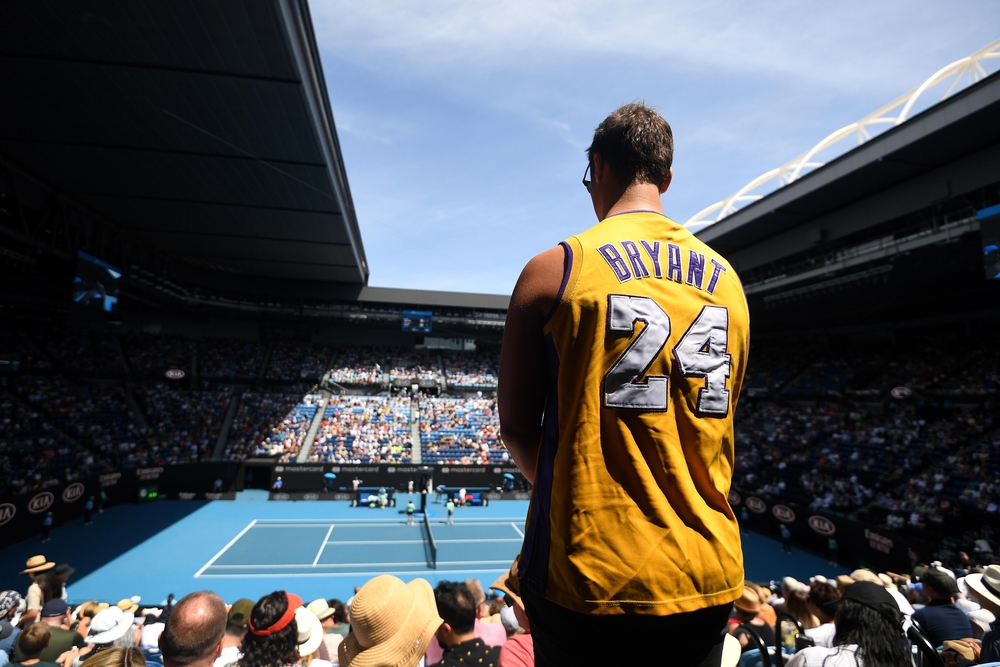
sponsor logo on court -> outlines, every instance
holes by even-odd
[[[290,496],[286,493],[275,493],[277,494],[273,494],[272,499],[275,500],[288,500]]]
[[[193,492],[179,492],[177,497],[181,500],[193,500],[196,498],[197,494]]]
[[[796,515],[792,509],[783,505],[775,505],[772,509],[772,514],[780,521],[786,523],[791,523],[795,521]]]
[[[387,469],[387,473],[391,474],[396,472],[396,470],[394,467],[390,467]]]
[[[165,372],[165,376],[169,379],[176,380],[183,379],[186,375],[184,371],[180,369],[169,369]]]
[[[496,493],[494,492],[492,493],[488,493],[484,494],[484,497],[490,500],[499,500],[503,497],[500,493]]]
[[[28,508],[29,512],[37,514],[48,510],[53,504],[55,499],[53,494],[50,492],[42,492],[35,496],[29,503]]]
[[[450,469],[447,467],[442,467],[440,471],[441,473],[446,474],[450,472]]]
[[[3,525],[11,521],[16,514],[16,508],[13,504],[5,503],[0,505],[0,525]]]
[[[521,492],[517,492],[514,494],[514,498],[520,500],[529,500],[530,498],[530,494],[528,493]]]
[[[735,506],[740,504],[742,500],[740,495],[735,491],[731,490],[728,496],[728,500],[731,505]]]
[[[303,495],[302,499],[305,500],[317,500],[319,499],[319,495],[315,493],[307,493]]]
[[[767,508],[765,503],[757,497],[752,496],[746,499],[745,504],[748,509],[753,512],[759,514],[765,513]]]
[[[497,467],[493,469],[493,473],[496,474],[501,474],[502,472],[502,468]]]
[[[836,526],[832,521],[825,517],[817,515],[814,515],[808,518],[808,525],[818,534],[826,536],[831,536],[835,534],[836,530]]]
[[[65,488],[62,494],[62,500],[67,503],[71,503],[76,501],[82,497],[85,492],[85,487],[80,483],[74,483]]]
[[[333,495],[334,500],[351,500],[352,498],[353,497],[349,494],[343,493],[337,493]]]
[[[284,472],[284,467],[282,466],[275,466],[274,471],[277,472]]]
[[[333,466],[335,467],[331,467],[330,471],[336,473],[341,472],[341,467],[337,466]]]

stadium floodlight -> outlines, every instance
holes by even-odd
[[[687,221],[684,226],[695,231],[699,231],[738,211],[742,206],[761,199],[771,192],[758,193],[766,184],[778,189],[825,165],[817,158],[818,154],[848,138],[857,136],[857,146],[873,139],[873,131],[879,129],[883,131],[902,124],[911,117],[916,103],[927,91],[954,78],[940,101],[988,76],[983,64],[987,60],[1000,59],[1000,38],[970,56],[956,61],[940,69],[916,88],[861,119],[830,134],[808,151],[783,165],[758,176],[734,194],[700,211]]]

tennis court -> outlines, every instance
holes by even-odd
[[[382,573],[405,574],[421,574],[429,572],[466,571],[472,568],[506,569],[518,553],[523,540],[523,517],[496,517],[459,521],[449,526],[441,519],[417,520],[413,526],[398,518],[374,519],[253,519],[195,574],[196,578],[300,577],[374,576]]]

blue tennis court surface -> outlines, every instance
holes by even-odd
[[[296,519],[254,519],[195,574],[196,578],[236,578],[270,576],[301,577],[373,576],[387,572],[398,574],[427,574],[433,560],[421,521],[408,526],[402,518],[389,517],[382,519],[349,518],[336,520]],[[431,521],[437,549],[436,572],[464,572],[471,568],[494,567],[507,569],[519,551],[523,540],[523,517],[486,517],[473,519],[469,518],[448,526],[442,521]]]
[[[51,541],[42,545],[35,538],[0,548],[0,572],[6,572],[6,588],[26,588],[28,578],[18,574],[30,556],[43,553],[49,560],[69,563],[79,569],[67,586],[71,603],[95,599],[112,602],[135,595],[143,597],[143,604],[160,604],[169,592],[179,597],[195,590],[212,589],[230,602],[242,597],[256,599],[279,588],[310,598],[349,598],[354,589],[378,574],[392,573],[407,581],[420,576],[432,583],[476,577],[487,586],[508,569],[520,548],[527,501],[497,501],[486,507],[456,508],[454,525],[445,525],[443,505],[430,502],[431,526],[437,547],[437,570],[428,566],[430,555],[420,521],[411,527],[398,509],[351,508],[347,502],[267,502],[265,493],[243,492],[237,501],[191,502],[165,501],[148,505],[120,505],[94,517],[94,524],[85,527],[80,520],[53,529]],[[791,575],[804,581],[812,574],[837,575],[845,570],[795,548],[794,556],[784,555],[778,541],[752,532],[742,535],[748,576],[754,582]]]

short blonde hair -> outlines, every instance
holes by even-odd
[[[146,661],[140,649],[136,647],[108,647],[99,649],[83,662],[81,667],[146,667]]]

